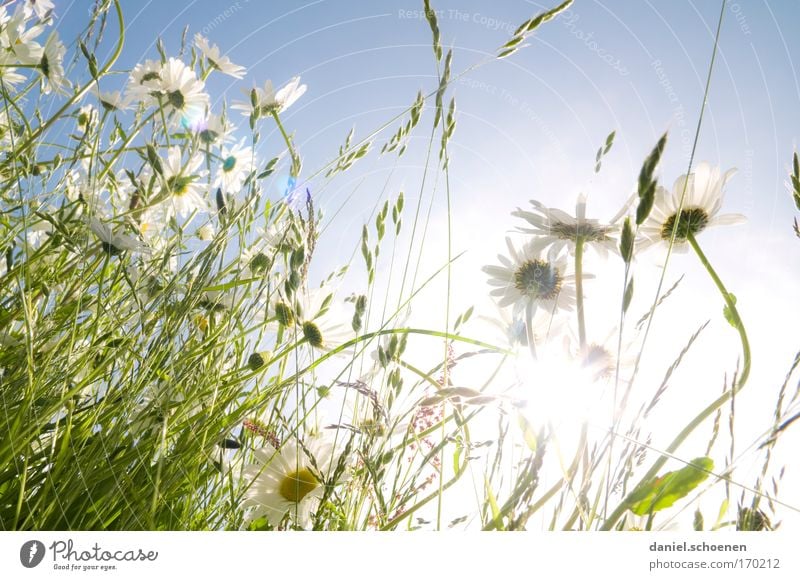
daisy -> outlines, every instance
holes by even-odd
[[[258,242],[252,246],[243,250],[239,261],[242,272],[251,277],[265,276],[269,271],[272,265],[272,259],[275,253],[270,251],[264,244]]]
[[[157,89],[162,96],[166,111],[175,110],[187,118],[198,118],[203,116],[209,103],[209,97],[204,91],[204,85],[203,81],[198,80],[194,71],[179,59],[171,58],[163,66],[159,74],[160,80],[145,81],[143,84]]]
[[[675,237],[674,250],[686,252],[688,235],[696,236],[710,226],[739,224],[745,222],[745,217],[739,214],[728,214],[718,215],[722,205],[725,185],[735,173],[735,169],[731,169],[722,174],[719,167],[712,168],[708,163],[704,162],[698,165],[692,174],[680,176],[675,182],[671,193],[662,187],[658,188],[654,205],[649,217],[639,229],[644,239],[640,242],[644,248],[660,243],[669,244],[674,232]],[[685,190],[685,195],[682,207],[680,202]]]
[[[186,217],[195,211],[207,209],[207,204],[202,195],[203,185],[200,181],[203,172],[199,171],[203,161],[200,155],[192,155],[184,166],[182,162],[182,152],[178,146],[173,146],[169,148],[167,161],[163,165],[163,174],[165,187],[162,191],[168,198],[172,205],[173,212],[181,217]]]
[[[225,193],[236,193],[240,191],[246,178],[254,169],[254,157],[252,149],[244,145],[244,140],[230,148],[226,147],[222,147],[221,156],[222,162],[219,166],[214,183],[214,187],[220,187]]]
[[[17,70],[13,65],[17,63],[12,54],[0,50],[0,78],[10,92],[16,91],[16,86],[27,79],[25,76],[18,73]]]
[[[88,220],[88,224],[93,233],[100,239],[102,245],[102,249],[111,256],[116,256],[126,251],[137,252],[145,254],[151,251],[138,239],[128,235],[114,233],[110,226],[96,218],[93,217]]]
[[[27,19],[22,5],[18,4],[17,10],[7,21],[0,34],[0,46],[14,56],[19,64],[26,65],[38,65],[43,55],[43,48],[35,39],[45,30],[44,25],[38,24],[26,29]]]
[[[91,89],[92,94],[97,98],[101,106],[107,111],[123,111],[129,108],[129,101],[127,96],[123,97],[120,91],[105,92],[101,92],[97,86],[93,86]]]
[[[296,306],[297,324],[303,339],[315,350],[322,352],[328,352],[347,342],[355,336],[350,319],[346,317],[340,304],[333,302],[333,293],[324,286],[304,294]],[[338,353],[341,356],[347,356],[351,353],[346,349]]]
[[[525,211],[519,208],[511,215],[522,218],[530,224],[531,228],[517,227],[518,231],[535,235],[548,243],[544,246],[551,244],[559,251],[565,247],[574,253],[577,240],[581,238],[589,245],[597,250],[603,257],[607,256],[608,251],[617,252],[617,242],[610,236],[618,231],[619,226],[616,222],[622,217],[627,209],[628,204],[613,218],[609,224],[601,224],[597,219],[586,219],[586,196],[582,193],[577,199],[575,217],[559,209],[546,207],[537,200],[530,200],[533,211]]]
[[[326,481],[331,477],[334,464],[334,448],[326,439],[315,438],[302,445],[295,439],[289,439],[278,449],[267,443],[264,447],[254,451],[252,463],[243,469],[242,477],[248,484],[241,506],[249,512],[247,518],[248,522],[265,515],[273,528],[277,528],[288,513],[297,526],[304,529],[310,526],[312,513],[316,510],[324,493]]]
[[[520,250],[516,249],[510,238],[505,238],[510,256],[498,255],[501,265],[489,265],[481,269],[490,276],[489,285],[496,287],[489,293],[497,299],[500,307],[512,306],[515,316],[524,309],[534,312],[538,306],[550,313],[559,309],[572,310],[576,303],[576,293],[571,284],[575,279],[574,274],[569,273],[566,255],[559,255],[557,249],[546,241],[534,240],[528,243]],[[547,253],[543,253],[543,247],[551,246]]]
[[[64,76],[63,59],[66,52],[65,45],[58,39],[58,35],[54,30],[49,37],[44,47],[39,66],[42,76],[42,87],[44,94],[49,94],[53,89],[58,93],[65,93],[65,86],[68,82]]]
[[[273,112],[278,113],[287,109],[301,96],[305,93],[307,85],[300,85],[300,77],[293,77],[287,84],[276,92],[273,88],[271,80],[267,80],[263,89],[255,88],[255,104],[250,91],[244,91],[248,98],[247,102],[238,102],[232,106],[233,109],[240,110],[244,116],[250,116],[257,111],[261,117],[273,114]]]
[[[204,144],[209,145],[216,143],[224,143],[231,140],[231,136],[235,128],[224,117],[216,115],[210,114],[203,118],[186,124],[186,128],[195,133],[197,133],[200,139]]]
[[[30,18],[35,13],[39,20],[45,20],[51,13],[54,8],[53,0],[25,0],[24,6],[23,10],[26,18]]]
[[[528,334],[524,317],[518,313],[514,314],[507,309],[498,307],[496,317],[490,317],[481,315],[477,318],[482,322],[487,323],[493,340],[499,340],[500,345],[511,350],[528,347]],[[564,324],[562,319],[553,317],[552,313],[544,310],[537,310],[532,321],[532,334],[536,343],[547,340],[551,340],[561,334]]]
[[[148,60],[143,63],[137,64],[131,72],[129,78],[129,82],[127,87],[125,100],[129,103],[141,103],[148,105],[152,103],[154,98],[153,93],[156,92],[151,83],[160,81],[162,64],[158,61]]]
[[[246,71],[244,67],[232,63],[228,57],[220,55],[220,50],[218,46],[209,44],[208,40],[199,33],[197,33],[194,38],[195,44],[200,50],[212,67],[229,76],[239,79],[243,78]]]
[[[215,230],[213,224],[209,222],[199,227],[196,233],[198,238],[202,241],[210,241],[214,238],[215,234]]]
[[[98,118],[97,110],[91,105],[85,105],[78,110],[77,117],[76,116],[78,127],[81,131],[86,132],[97,124]]]

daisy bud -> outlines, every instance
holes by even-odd
[[[294,325],[294,316],[292,310],[286,303],[282,302],[275,303],[275,315],[277,320],[282,326],[287,327]]]
[[[263,351],[261,352],[256,352],[252,353],[248,359],[248,366],[251,370],[256,371],[262,368],[272,357],[272,353],[268,351]]]
[[[211,241],[213,238],[215,233],[214,230],[213,225],[209,224],[205,224],[198,229],[197,234],[199,239],[203,241]]]

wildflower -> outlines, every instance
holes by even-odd
[[[91,91],[98,100],[101,106],[107,111],[123,111],[129,108],[129,100],[127,96],[123,97],[120,91],[105,92],[101,92],[97,86],[92,86]]]
[[[209,103],[209,97],[204,91],[204,83],[197,79],[195,72],[179,59],[171,58],[163,66],[159,74],[159,80],[144,81],[145,85],[156,88],[162,97],[161,103],[168,112],[174,110],[189,118],[203,116]]]
[[[4,51],[0,50],[0,79],[2,79],[2,83],[12,92],[16,90],[16,85],[26,80],[25,76],[18,73],[16,68],[13,66],[16,62],[11,54]],[[0,39],[2,36],[0,33]]]
[[[339,304],[332,301],[333,294],[324,286],[306,293],[302,296],[301,303],[297,305],[298,329],[307,343],[315,350],[323,352],[328,352],[340,346],[355,336],[349,321]],[[345,356],[350,353],[343,351],[339,355]]]
[[[23,11],[26,18],[30,18],[35,13],[39,20],[46,20],[51,14],[54,7],[52,0],[25,0]]]
[[[210,241],[214,238],[215,232],[213,224],[207,223],[198,228],[197,233],[198,238],[203,241]]]
[[[551,246],[546,255],[541,249],[548,243],[535,240],[531,241],[518,251],[509,238],[505,238],[510,256],[497,255],[502,265],[490,265],[483,268],[484,272],[490,275],[489,284],[495,288],[489,293],[498,299],[499,307],[513,306],[515,315],[524,309],[534,309],[539,306],[550,312],[559,309],[571,310],[575,306],[576,298],[575,289],[569,284],[575,280],[574,274],[568,273],[566,255],[559,256],[556,248]]]
[[[125,100],[130,103],[141,103],[148,105],[153,103],[155,90],[152,83],[157,82],[161,80],[161,70],[162,66],[159,61],[148,60],[143,63],[137,64],[131,72],[129,78],[129,82],[127,87]]]
[[[78,127],[81,131],[85,132],[96,125],[98,120],[97,110],[91,105],[85,105],[79,109],[77,116],[77,121]]]
[[[96,218],[92,217],[88,222],[89,226],[92,231],[100,240],[102,244],[102,249],[111,256],[115,256],[127,251],[142,253],[148,253],[151,251],[138,239],[128,235],[114,233],[110,226]]]
[[[498,308],[496,317],[478,316],[479,320],[489,324],[493,340],[499,339],[503,346],[513,350],[522,347],[528,348],[528,333],[525,319],[519,313],[515,314],[504,308]],[[532,329],[531,333],[536,343],[556,337],[563,331],[564,321],[553,317],[551,312],[543,310],[537,310],[532,319]]]
[[[623,214],[627,206],[613,218],[609,224],[601,224],[597,219],[586,219],[586,196],[582,194],[577,199],[575,217],[559,209],[546,207],[537,200],[530,200],[533,211],[525,211],[519,208],[511,215],[522,218],[530,224],[531,228],[517,227],[518,231],[531,234],[547,243],[543,246],[552,245],[558,251],[567,247],[574,254],[576,242],[580,238],[590,246],[594,248],[605,257],[608,251],[617,252],[617,243],[610,236],[620,228],[616,223]]]
[[[331,477],[334,464],[334,448],[326,439],[315,438],[302,445],[295,439],[288,439],[278,450],[268,443],[263,447],[254,451],[252,463],[244,468],[242,476],[248,485],[242,504],[243,509],[248,510],[248,520],[266,516],[272,527],[277,527],[288,513],[298,527],[305,528],[310,526],[312,513],[317,509],[325,488],[326,480]]]
[[[50,34],[44,47],[39,66],[42,76],[42,82],[43,92],[48,95],[53,89],[58,93],[65,93],[65,86],[68,82],[64,77],[63,59],[66,52],[64,44],[59,39],[55,31]]]
[[[197,32],[194,38],[195,44],[200,50],[212,67],[229,76],[239,79],[243,78],[246,71],[244,67],[232,63],[228,57],[221,55],[219,47],[215,45],[210,45],[207,39]]]
[[[206,209],[207,205],[202,196],[203,186],[200,182],[201,172],[198,171],[203,161],[201,156],[197,155],[191,156],[184,167],[182,163],[182,153],[179,147],[173,146],[169,148],[167,161],[163,166],[163,175],[166,186],[162,193],[167,195],[174,213],[182,217],[186,217],[193,212]]]
[[[224,192],[229,193],[235,193],[241,190],[246,178],[254,169],[254,157],[252,149],[241,142],[230,148],[223,147],[221,154],[222,161],[218,168],[216,177],[214,183],[214,187],[221,187]]]
[[[217,115],[209,114],[209,115],[188,125],[188,129],[198,134],[199,138],[204,144],[209,145],[219,142],[222,143],[229,141],[234,128],[225,118]]]
[[[686,242],[690,234],[695,236],[710,226],[739,224],[745,221],[744,215],[736,214],[718,215],[722,205],[725,185],[735,173],[735,169],[728,170],[722,175],[718,167],[712,168],[708,163],[704,162],[698,165],[692,174],[680,176],[675,182],[671,193],[662,187],[658,188],[655,203],[647,220],[641,225],[640,232],[643,237],[642,246],[647,247],[659,243],[669,244],[675,229],[675,250],[686,250]],[[679,215],[678,210],[685,189],[684,201]]]
[[[249,116],[256,112],[260,116],[266,116],[286,110],[301,96],[306,92],[307,85],[300,85],[300,77],[295,77],[275,93],[271,81],[267,80],[263,89],[258,88],[252,89],[255,93],[254,99],[249,91],[244,91],[249,101],[235,103],[231,108],[242,111],[242,115]]]
[[[22,65],[39,65],[43,55],[43,47],[35,40],[44,30],[44,26],[39,24],[26,28],[27,18],[24,13],[24,7],[19,3],[17,10],[7,21],[0,32],[0,46],[11,55]]]

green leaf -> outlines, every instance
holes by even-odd
[[[693,529],[696,531],[703,531],[704,525],[704,521],[702,513],[699,508],[694,512]]]
[[[654,478],[642,484],[627,497],[626,502],[634,514],[642,516],[654,513],[672,506],[675,502],[685,497],[707,479],[710,471],[714,468],[713,460],[707,457],[693,459],[690,464],[680,470],[668,472],[662,476]]]
[[[630,217],[626,217],[622,231],[620,243],[620,253],[625,263],[630,263],[632,259],[634,247],[634,234],[631,222]]]
[[[524,440],[530,451],[535,453],[538,447],[538,440],[530,423],[525,416],[518,412],[517,416],[518,424],[522,432]]]
[[[502,530],[505,528],[502,524],[502,515],[498,503],[497,505],[496,497],[491,487],[488,477],[485,476],[485,486],[487,498],[492,514],[492,519],[495,523],[498,530]]]
[[[725,318],[732,327],[737,328],[738,326],[735,319],[734,315],[732,311],[726,303],[723,309],[723,313]],[[727,293],[732,303],[735,305],[737,300],[735,295],[732,293]]]
[[[623,302],[623,312],[627,312],[631,302],[634,290],[634,282],[632,277],[628,283],[624,293]]]

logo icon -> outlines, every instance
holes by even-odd
[[[20,550],[20,560],[22,565],[27,568],[33,568],[39,565],[42,561],[45,555],[45,547],[43,543],[37,540],[30,540],[23,544]]]

